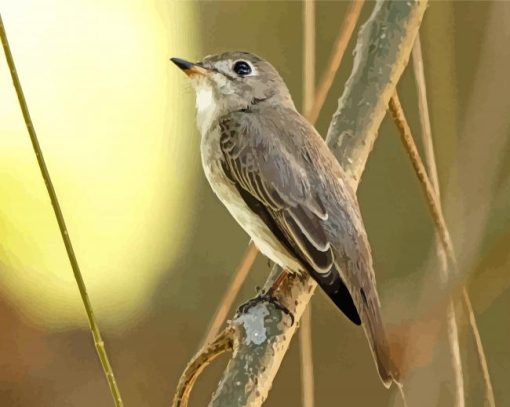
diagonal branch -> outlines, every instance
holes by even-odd
[[[332,150],[351,179],[352,185],[356,188],[377,135],[377,131],[385,114],[389,100],[395,91],[395,87],[406,65],[426,7],[427,1],[404,2],[396,1],[378,1],[372,15],[359,32],[353,71],[348,81],[329,129],[327,140]],[[298,324],[291,325],[289,319],[271,304],[259,304],[243,314],[237,314],[232,323],[238,336],[235,341],[233,356],[210,403],[211,407],[230,405],[245,406],[260,406],[267,397],[270,388]],[[290,276],[276,294],[281,303],[294,314],[296,321],[300,319],[317,285],[307,276]],[[277,273],[273,271],[266,284],[266,288],[271,285]]]
[[[20,106],[42,176],[52,205],[62,238],[74,275],[86,312],[95,347],[110,389],[114,402],[117,407],[123,406],[121,395],[116,382],[115,378],[95,316],[88,295],[85,283],[82,276],[61,208],[42,152],[24,95],[10,48],[1,15],[0,16],[0,35],[4,51]]]
[[[232,329],[228,328],[220,333],[213,341],[207,342],[203,349],[193,357],[193,358],[188,364],[179,381],[172,405],[174,407],[185,407],[188,403],[190,394],[194,384],[203,370],[216,358],[222,354],[233,349],[233,334]]]

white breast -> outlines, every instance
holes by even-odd
[[[225,175],[220,165],[222,154],[219,147],[219,132],[217,129],[209,132],[206,136],[202,138],[201,150],[202,154],[202,162],[205,174],[213,190],[220,200],[239,224],[249,235],[257,247],[262,253],[280,266],[296,272],[301,270],[300,264],[291,256],[283,245],[278,241],[270,230],[260,218],[255,213],[251,211],[242,198],[233,184]]]
[[[217,105],[212,88],[209,84],[204,83],[196,87],[196,97],[197,119],[197,123],[201,134],[205,134],[211,125],[215,117],[217,110]]]

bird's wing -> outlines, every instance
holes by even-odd
[[[300,147],[299,153],[307,155],[306,137],[298,132],[314,131],[312,127],[302,122],[295,128],[281,129],[281,120],[271,119],[271,115],[255,115],[245,112],[243,118],[228,114],[220,120],[220,147],[223,154],[222,165],[226,175],[233,183],[248,206],[261,217],[272,232],[301,263],[341,310],[357,325],[362,322],[384,383],[388,385],[393,375],[390,371],[386,339],[379,312],[379,301],[376,290],[371,261],[370,250],[355,197],[344,190],[346,186],[338,181],[330,186],[334,191],[330,198],[346,200],[329,203],[321,201],[320,189],[314,183],[318,179],[309,172],[314,171],[314,160],[325,158],[326,154],[321,152],[313,157],[296,157],[296,151],[289,151],[289,137],[295,137],[293,147]],[[331,239],[332,235],[339,235],[333,248]],[[330,177],[338,178],[339,174],[332,171]],[[346,278],[346,285],[341,274]],[[309,161],[306,166],[303,160]]]
[[[269,138],[254,133],[256,127],[242,126],[236,129],[234,120],[227,116],[220,123],[221,136],[220,141],[224,159],[223,164],[224,171],[237,188],[243,190],[242,195],[246,201],[248,194],[262,204],[279,230],[299,253],[299,258],[319,273],[326,273],[331,269],[334,260],[332,251],[323,229],[318,221],[327,217],[325,210],[318,197],[314,196],[305,173],[283,149],[278,149]]]
[[[263,128],[271,133],[271,126],[255,126],[246,116],[243,120],[229,115],[220,120],[220,144],[223,155],[223,168],[225,173],[234,184],[247,205],[263,219],[265,223],[282,244],[296,257],[339,307],[353,322],[359,325],[361,321],[351,296],[336,267],[334,254],[323,223],[329,216],[318,194],[316,194],[302,165],[282,145],[278,145],[274,134],[261,133],[259,129]]]

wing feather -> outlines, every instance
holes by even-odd
[[[334,257],[330,244],[320,222],[328,216],[321,203],[315,202],[313,196],[309,193],[310,187],[300,168],[292,168],[292,159],[283,152],[264,148],[259,144],[255,145],[248,142],[254,135],[240,133],[244,129],[231,130],[235,127],[226,118],[220,125],[221,133],[220,144],[224,158],[223,168],[230,179],[255,198],[265,206],[278,227],[299,253],[301,258],[318,273],[327,273],[333,265]]]

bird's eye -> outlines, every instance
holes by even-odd
[[[251,66],[246,62],[244,61],[237,61],[232,68],[234,72],[240,76],[245,76],[251,74],[252,70]]]

